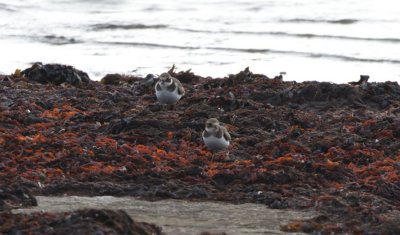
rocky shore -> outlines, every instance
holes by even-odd
[[[142,78],[115,74],[107,75],[101,82],[91,81],[85,73],[68,66],[35,64],[31,68],[0,78],[0,233],[42,232],[51,220],[61,234],[68,234],[71,230],[63,230],[62,218],[101,214],[112,221],[96,227],[96,219],[84,221],[93,226],[85,226],[81,229],[96,229],[106,234],[122,231],[133,231],[134,222],[127,218],[123,211],[86,211],[42,216],[16,215],[9,213],[10,209],[36,205],[34,195],[93,195],[133,196],[153,200],[169,198],[196,200],[226,201],[234,203],[260,203],[274,209],[291,208],[299,210],[314,209],[322,215],[310,220],[294,221],[281,228],[285,231],[315,233],[400,234],[400,86],[395,82],[351,84],[337,84],[314,82],[299,83],[283,81],[281,75],[271,79],[264,75],[252,73],[247,69],[225,78],[204,78],[187,71],[177,72],[171,68],[170,74],[179,79],[186,89],[186,95],[170,110],[157,103],[154,93],[154,81],[146,81]],[[211,117],[218,118],[233,136],[229,151],[214,154],[205,149],[201,137],[205,121]],[[155,226],[143,225],[151,227],[156,234],[161,232]],[[89,233],[95,230],[78,230]]]

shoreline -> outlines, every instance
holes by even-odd
[[[255,235],[259,235],[267,233],[280,234],[286,234],[280,228],[288,223],[292,220],[309,219],[318,215],[310,211],[299,211],[287,209],[283,210],[270,209],[261,204],[246,203],[244,204],[235,204],[209,201],[205,202],[193,201],[174,199],[166,199],[155,201],[140,200],[130,197],[99,196],[91,197],[64,196],[60,197],[49,197],[37,196],[38,206],[27,209],[21,209],[13,210],[12,213],[17,214],[29,214],[41,212],[54,213],[71,212],[88,208],[104,209],[116,211],[123,209],[133,220],[158,225],[165,234],[183,235],[194,234],[198,235],[206,231],[213,234],[220,234],[224,233],[232,235],[239,235],[244,234]]]
[[[285,82],[279,77],[271,78],[244,70],[227,78],[214,79],[197,76],[189,71],[181,72],[169,71],[185,85],[187,93],[174,109],[165,111],[155,98],[153,84],[145,85],[139,77],[110,75],[99,82],[86,79],[84,73],[67,66],[49,66],[44,74],[33,68],[8,76],[0,76],[1,98],[0,146],[5,150],[1,160],[0,185],[3,190],[0,198],[1,212],[16,207],[36,205],[32,195],[94,195],[135,196],[150,199],[164,199],[169,198],[240,203],[260,203],[274,209],[314,209],[323,215],[312,219],[290,223],[281,229],[292,232],[383,233],[400,230],[395,215],[400,215],[400,176],[398,163],[400,159],[400,87],[396,82],[368,83],[364,86],[358,85],[311,82]],[[211,159],[212,154],[203,147],[200,136],[205,120],[210,117],[216,117],[222,121],[231,133],[233,140],[229,155],[218,154]]]

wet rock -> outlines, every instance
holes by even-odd
[[[54,64],[47,64],[43,65],[42,63],[38,62],[39,63],[34,63],[31,67],[26,69],[22,71],[22,75],[23,75],[29,78],[29,80],[38,82],[44,84],[48,83],[52,83],[56,85],[59,85],[63,83],[68,83],[72,85],[75,85],[83,83],[89,83],[90,79],[88,75],[84,72],[76,69],[71,66],[66,65]]]

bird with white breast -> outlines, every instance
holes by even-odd
[[[162,73],[159,77],[159,79],[155,86],[156,96],[159,102],[163,104],[172,105],[178,102],[185,93],[184,87],[182,85],[179,80],[173,77],[168,73]]]
[[[202,134],[203,140],[206,146],[209,150],[216,151],[225,150],[223,149],[229,148],[228,147],[230,143],[231,137],[229,133],[225,127],[220,125],[219,121],[215,118],[211,118],[206,121],[206,124],[205,129]]]

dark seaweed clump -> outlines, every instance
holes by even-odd
[[[22,71],[22,75],[26,76],[30,80],[38,82],[43,84],[48,83],[52,83],[56,85],[59,85],[63,83],[67,83],[75,85],[82,83],[88,83],[90,80],[89,76],[84,72],[76,69],[71,66],[66,65],[54,64],[47,64],[43,65],[42,63],[38,62],[32,65],[31,67],[26,69]]]
[[[160,228],[150,224],[137,222],[131,219],[127,213],[121,210],[116,211],[106,210],[86,209],[72,212],[62,213],[46,213],[22,214],[0,213],[0,234],[51,234],[55,235],[66,234],[105,234],[146,235],[158,235],[162,234]]]

